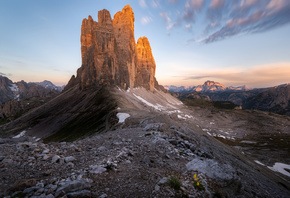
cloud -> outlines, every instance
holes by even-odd
[[[154,8],[158,8],[161,7],[160,4],[159,0],[152,0],[151,2],[151,6]]]
[[[167,29],[168,31],[173,28],[173,27],[177,25],[176,21],[175,23],[172,22],[170,17],[168,13],[164,12],[161,12],[160,15],[166,22],[167,26]]]
[[[186,30],[187,29],[190,29],[191,28],[191,24],[189,24],[185,25]]]
[[[242,1],[240,5],[233,9],[229,16],[223,24],[221,28],[209,35],[204,39],[204,43],[210,43],[225,39],[239,34],[246,33],[253,33],[264,32],[284,25],[290,22],[290,0],[277,0],[265,1],[245,0],[247,1]],[[212,12],[211,17],[215,14],[221,18],[220,13],[218,12]]]
[[[203,16],[205,15],[205,21],[202,22],[203,28],[203,33],[198,37],[203,39],[197,39],[203,43],[211,43],[229,38],[241,34],[251,34],[265,32],[282,26],[290,23],[290,0],[186,0],[183,9],[177,9],[177,14],[173,13],[169,18],[168,12],[163,12],[159,15],[166,20],[168,31],[175,27],[181,26],[181,28],[190,24],[192,29],[199,20],[204,20]],[[176,0],[167,0],[172,6],[183,1]]]
[[[219,8],[223,6],[225,2],[225,0],[212,0],[210,6],[208,7],[213,8]]]
[[[168,0],[169,3],[174,4],[176,4],[180,1],[178,0]]]
[[[3,76],[12,76],[12,74],[10,73],[4,73],[0,72],[0,75]]]
[[[179,12],[181,11],[177,10],[178,15],[181,15],[177,17],[177,18],[173,23],[168,13],[164,12],[161,12],[160,15],[163,19],[164,18],[167,24],[167,29],[168,31],[172,29],[173,27],[180,26],[184,23],[186,23],[185,27],[186,27],[187,30],[190,30],[192,26],[193,23],[194,25],[196,18],[196,12],[200,12],[204,4],[204,0],[187,0],[184,6],[184,8],[183,12]],[[173,0],[169,0],[169,3],[174,4],[178,3],[178,1]]]
[[[203,71],[195,72],[195,75],[181,76],[179,78],[186,81],[193,81],[198,80],[199,84],[206,80],[210,79],[211,80],[216,80],[222,83],[226,83],[230,85],[246,85],[252,87],[266,87],[278,85],[285,83],[290,83],[290,62],[288,63],[279,63],[263,65],[254,66],[246,71],[242,68],[239,69],[235,68],[221,71],[217,69],[213,71]]]
[[[188,0],[185,5],[185,9],[183,15],[182,14],[182,19],[186,21],[187,22],[194,23],[195,21],[196,11],[201,11],[201,9],[203,5],[204,1],[202,0]]]
[[[146,0],[139,0],[139,5],[143,8],[147,8]]]
[[[213,77],[211,76],[204,76],[200,75],[202,76],[196,76],[186,77],[185,80],[189,80],[194,79],[194,80],[199,79],[203,79]]]
[[[165,18],[166,23],[171,23],[171,20],[169,16],[166,12],[161,12],[160,15],[164,20]]]
[[[152,18],[147,16],[141,18],[141,22],[144,26],[145,25],[151,22],[152,20]]]

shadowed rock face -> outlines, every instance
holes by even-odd
[[[274,112],[287,115],[290,116],[290,84],[285,84],[279,86],[266,89],[265,91],[245,100],[243,103],[243,108],[250,109],[256,109],[266,111]]]
[[[73,76],[65,88],[67,90],[77,84],[80,84],[81,89],[91,86],[112,85],[117,85],[124,89],[138,87],[144,87],[152,92],[155,86],[158,90],[160,87],[155,79],[155,70],[156,66],[148,39],[145,37],[138,39],[138,43],[136,45],[134,34],[134,22],[135,20],[133,10],[128,4],[120,11],[115,14],[113,20],[111,18],[110,12],[104,9],[98,12],[98,22],[94,21],[91,16],[83,20],[81,31],[81,43],[82,65],[77,72],[77,77]]]

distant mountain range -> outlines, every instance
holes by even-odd
[[[45,88],[47,88],[51,90],[55,90],[59,92],[61,92],[65,86],[66,85],[61,86],[57,86],[55,85],[51,82],[47,80],[42,81],[44,82],[31,82],[29,83],[34,83],[41,86]]]
[[[179,87],[172,85],[165,85],[164,87],[168,90],[174,92],[193,92],[210,93],[219,92],[232,91],[230,92],[237,91],[246,91],[251,90],[245,86],[235,87],[231,87],[233,86],[228,87],[224,86],[224,85],[217,82],[211,81],[207,81],[202,85],[185,87],[186,86],[179,86]]]
[[[243,102],[243,108],[248,109],[256,109],[284,114],[290,116],[290,83],[286,84],[285,84],[273,87],[266,89],[262,92],[252,97],[246,98]]]
[[[56,86],[52,82],[46,81],[39,83],[28,83],[24,81],[13,82],[8,78],[0,75],[0,118],[4,118],[11,117],[21,114],[29,109],[33,108],[42,104],[46,101],[57,95],[61,92],[61,88]]]
[[[230,101],[238,105],[240,105],[245,109],[255,109],[289,115],[290,117],[290,83],[268,88],[250,89],[245,86],[237,87],[227,87],[217,82],[211,81],[207,81],[202,85],[195,86],[189,87],[181,86],[179,87],[171,85],[172,86],[163,86],[171,92],[177,92],[183,94],[171,93],[174,95],[182,99],[186,98],[205,99],[208,97],[213,101]],[[199,93],[197,95],[192,93]]]

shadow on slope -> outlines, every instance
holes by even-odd
[[[104,131],[108,129],[118,121],[114,113],[117,104],[116,101],[111,94],[108,87],[80,90],[78,86],[75,86],[42,106],[34,109],[21,117],[12,122],[5,125],[1,126],[0,130],[1,136],[6,137],[24,130],[26,130],[27,135],[39,137],[46,141],[71,141],[90,134]]]

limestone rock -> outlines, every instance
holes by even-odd
[[[153,57],[151,47],[149,42],[147,38],[146,37],[142,37],[140,38],[139,38],[136,46],[137,50],[137,55],[138,59],[137,66],[137,76],[136,80],[138,85],[142,86],[145,88],[151,90],[149,91],[154,91],[154,79],[156,67],[155,61]]]
[[[134,87],[136,74],[136,63],[137,61],[136,46],[134,34],[134,23],[135,19],[134,14],[132,8],[128,5],[124,7],[122,11],[117,12],[114,16],[113,22],[114,30],[116,41],[118,48],[118,57],[121,70],[123,74],[124,78],[122,83],[126,83],[126,86],[132,88]]]
[[[36,180],[34,179],[24,179],[16,181],[14,185],[12,186],[11,190],[14,191],[20,191],[33,186],[36,185]]]
[[[145,37],[139,38],[136,45],[134,33],[134,23],[135,19],[133,9],[128,5],[115,14],[113,20],[108,10],[102,10],[98,12],[98,22],[94,21],[90,15],[87,19],[83,19],[81,31],[81,43],[82,65],[77,72],[77,77],[73,76],[64,90],[65,91],[79,84],[81,89],[106,85],[116,85],[124,89],[142,86],[151,91],[154,91],[154,87],[160,88],[155,78],[155,72],[156,66],[148,39]]]

